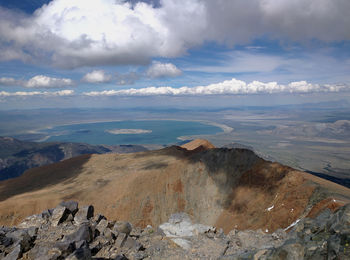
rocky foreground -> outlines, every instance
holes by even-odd
[[[94,206],[77,207],[79,203],[72,201],[62,203],[54,209],[46,210],[40,214],[28,217],[16,227],[0,227],[0,258],[5,259],[318,259],[350,259],[350,204],[345,205],[333,213],[328,209],[324,210],[315,219],[305,218],[297,221],[284,230],[280,229],[271,234],[261,230],[255,231],[248,230],[242,231],[232,230],[226,236],[221,229],[199,224],[192,224],[190,217],[184,213],[178,213],[171,216],[168,222],[161,225],[157,228],[149,226],[143,229],[134,227],[129,223],[124,221],[109,221],[103,216],[98,214],[94,215]]]

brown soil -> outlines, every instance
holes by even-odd
[[[203,139],[196,139],[183,145],[181,147],[186,149],[189,150],[193,150],[197,149],[201,147],[203,150],[206,149],[211,149],[216,147],[207,140]]]
[[[340,188],[327,181],[316,179],[306,174],[276,163],[267,162],[259,158],[252,151],[241,149],[221,149],[213,148],[202,151],[195,148],[191,151],[178,147],[170,147],[162,150],[129,154],[113,154],[82,156],[51,165],[30,170],[20,177],[10,181],[0,182],[0,224],[7,225],[16,224],[29,215],[37,214],[45,209],[54,207],[62,200],[77,200],[82,205],[93,204],[96,211],[105,215],[108,219],[127,220],[139,226],[156,225],[166,221],[172,213],[184,211],[191,215],[195,222],[222,227],[226,232],[234,228],[243,229],[261,229],[271,231],[288,226],[298,218],[310,214],[315,215],[312,207],[325,208],[321,201],[328,198],[345,200],[350,198],[350,189]]]

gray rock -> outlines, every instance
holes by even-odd
[[[34,238],[36,236],[39,229],[38,227],[33,226],[28,228],[27,227],[27,232],[30,237]]]
[[[90,260],[92,257],[90,249],[86,247],[82,247],[84,248],[79,248],[75,250],[72,254],[67,257],[66,260]]]
[[[13,245],[13,239],[9,237],[7,237],[3,235],[1,235],[0,238],[0,245],[4,247],[7,247],[11,245],[12,243]]]
[[[85,223],[88,223],[90,218],[92,218],[94,214],[94,207],[90,205],[91,206],[86,206],[79,209],[77,213],[75,214],[74,218],[74,222],[78,225]]]
[[[22,229],[20,229],[7,233],[7,237],[12,239],[13,240],[15,244],[20,244],[23,251],[28,251],[31,247],[33,239],[28,233],[26,230]]]
[[[115,240],[118,235],[113,232],[112,231],[110,228],[106,228],[103,233],[103,236],[110,241]]]
[[[98,236],[93,242],[89,244],[89,247],[91,251],[92,255],[96,255],[102,248],[110,244],[110,241],[104,237],[102,236]]]
[[[288,260],[295,260],[304,259],[304,254],[305,250],[304,246],[294,240],[288,240],[287,242],[280,247],[273,250],[269,253],[268,259],[275,260],[285,259]]]
[[[66,257],[72,253],[76,248],[74,243],[66,241],[67,242],[58,241],[60,242],[56,242],[53,246],[53,248],[57,248],[60,252],[60,256],[62,257]]]
[[[129,235],[129,236],[133,237],[138,238],[142,235],[142,229],[139,227],[133,227]],[[149,230],[152,229],[152,228],[153,227],[149,226],[150,227]],[[146,228],[145,231],[147,228],[146,226]]]
[[[335,259],[339,254],[340,248],[341,244],[340,246],[341,238],[336,235],[332,235],[329,239],[327,245],[328,245],[327,250],[328,257],[331,259]]]
[[[0,226],[0,234],[5,234],[11,231],[13,231],[17,229],[14,227],[6,227],[2,226],[1,228]]]
[[[331,232],[343,234],[350,234],[350,204],[348,204],[338,210],[329,220],[327,223],[327,227],[329,228]]]
[[[124,234],[129,235],[132,230],[132,227],[130,223],[125,221],[117,221],[114,226],[113,229],[113,231],[116,231],[120,233],[126,233]]]
[[[146,259],[280,259],[350,259],[350,234],[348,230],[349,226],[350,206],[341,207],[335,214],[328,210],[324,211],[315,219],[303,219],[288,233],[281,229],[269,234],[261,231],[241,231],[233,230],[227,235],[215,228],[192,223],[188,215],[184,214],[177,214],[171,217],[165,228],[161,225],[163,235],[171,235],[166,237],[160,235],[151,227],[143,229],[133,228],[129,222],[121,221],[116,223],[107,221],[103,216],[92,217],[93,213],[92,207],[84,207],[75,214],[74,224],[68,220],[74,216],[66,207],[59,206],[52,212],[48,218],[41,215],[36,215],[29,217],[27,223],[22,226],[26,228],[12,228],[0,227],[0,259],[16,259],[20,257],[27,259],[49,260],[54,259],[118,259]]]
[[[53,212],[53,209],[46,209],[48,210],[44,210],[41,214],[41,217],[45,219],[47,219],[51,217]]]
[[[106,217],[100,214],[95,215],[91,220],[95,223],[98,224],[101,220],[105,219],[106,221]]]
[[[142,244],[138,242],[134,239],[129,236],[128,236],[125,241],[124,245],[122,245],[126,248],[131,249],[135,251],[139,251],[142,247]]]
[[[192,222],[189,216],[185,213],[178,213],[171,215],[171,216],[168,221],[169,222],[164,223],[158,227],[158,233],[163,235],[164,236],[175,238],[197,236],[195,235],[203,234],[209,232],[212,228],[212,227],[200,224],[192,224]]]
[[[125,233],[120,233],[117,238],[115,242],[116,247],[119,248],[123,247],[125,242],[127,238],[127,234]]]
[[[73,216],[75,215],[78,210],[78,202],[74,201],[62,201],[59,205],[67,208]]]
[[[109,225],[108,221],[106,219],[102,219],[96,226],[95,229],[99,231],[99,234],[103,234],[105,230]]]
[[[19,245],[15,246],[13,250],[4,258],[2,259],[7,260],[15,260],[19,259],[22,255],[22,248],[21,244],[17,244]]]
[[[75,242],[75,248],[81,248],[85,246],[89,246],[88,245],[86,240],[80,240],[82,241]]]
[[[186,250],[190,250],[192,246],[192,244],[189,240],[182,238],[172,238],[171,240],[177,245],[183,249]]]
[[[23,222],[18,225],[18,227],[22,228],[37,227],[38,227],[46,223],[47,223],[47,219],[42,217],[42,215],[40,214],[38,215],[33,215],[26,218]]]
[[[50,244],[36,244],[28,253],[28,258],[30,259],[43,260],[47,260],[51,259],[52,254],[48,252],[52,249],[52,245]],[[56,254],[56,258],[53,259],[57,259],[58,256],[59,258],[60,253],[58,254]]]
[[[64,236],[63,241],[73,243],[78,242],[83,240],[84,241],[90,242],[92,238],[92,234],[90,229],[88,225],[86,224],[82,224],[76,231],[70,234]]]
[[[53,211],[51,218],[51,223],[53,226],[57,226],[65,221],[70,213],[68,209],[67,208],[62,206],[57,206]]]

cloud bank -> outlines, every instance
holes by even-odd
[[[133,4],[119,0],[54,0],[38,9],[33,15],[27,16],[0,7],[0,60],[5,61],[14,59],[36,63],[48,63],[58,67],[71,68],[84,66],[138,64],[145,64],[155,57],[176,57],[184,54],[190,48],[210,41],[232,45],[250,42],[261,37],[302,42],[313,40],[333,42],[350,40],[350,17],[347,12],[350,8],[350,0],[300,0],[289,1],[277,0],[217,0],[162,0],[158,7],[142,2]]]
[[[82,94],[89,96],[143,96],[166,95],[170,96],[193,95],[235,95],[258,94],[292,93],[297,93],[301,94],[305,93],[326,92],[332,92],[349,91],[350,87],[346,85],[326,84],[327,85],[312,84],[305,81],[292,82],[286,85],[280,84],[276,82],[271,82],[265,83],[257,81],[254,81],[248,84],[245,82],[240,80],[234,79],[224,81],[220,83],[212,84],[206,86],[188,87],[175,88],[171,87],[150,87],[138,89],[110,90],[86,92]]]
[[[20,92],[12,92],[0,91],[0,97],[19,97],[38,96],[44,96],[48,97],[63,96],[69,96],[74,95],[74,91],[72,90],[61,90],[63,91],[47,92],[49,91],[39,92],[41,91],[24,92],[18,91]]]
[[[0,78],[0,85],[9,86],[20,86],[30,88],[58,88],[72,86],[74,85],[74,81],[70,79],[64,78],[60,78],[50,77],[43,75],[37,75],[28,80],[20,80],[8,77],[4,77]]]

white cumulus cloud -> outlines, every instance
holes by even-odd
[[[205,16],[205,9],[202,3],[196,1],[174,0],[164,1],[159,9],[149,4],[141,2],[133,5],[127,2],[111,0],[54,0],[37,10],[31,17],[21,17],[8,10],[0,9],[0,33],[4,51],[0,56],[1,60],[7,60],[11,57],[20,57],[23,49],[32,56],[32,60],[36,62],[43,60],[59,67],[69,68],[83,66],[118,64],[147,64],[152,57],[163,56],[172,57],[182,54],[190,47],[201,43],[200,35],[206,24],[205,19],[200,23],[192,23],[193,19],[200,20]],[[16,49],[6,49],[10,42]],[[191,35],[191,37],[183,37],[182,34]],[[22,60],[29,58],[24,56]]]
[[[50,77],[43,75],[37,75],[27,80],[21,80],[8,77],[4,77],[0,78],[0,85],[11,86],[20,86],[30,88],[57,88],[66,87],[74,85],[74,81],[70,79],[66,78],[60,78]]]
[[[111,90],[99,91],[85,92],[84,95],[91,96],[142,96],[165,95],[173,96],[188,95],[235,95],[258,94],[290,93],[302,93],[329,92],[349,91],[350,87],[346,85],[325,84],[327,85],[312,84],[305,81],[292,82],[286,85],[275,82],[270,82],[266,83],[255,81],[248,83],[233,78],[222,82],[205,86],[187,87],[176,88],[170,87],[150,87],[138,89],[133,88],[121,90]]]
[[[64,78],[58,78],[50,77],[42,75],[37,75],[28,80],[24,85],[25,87],[32,88],[49,88],[64,87],[71,86],[75,83],[70,79]]]
[[[265,35],[274,39],[303,42],[315,39],[326,42],[333,42],[350,40],[349,28],[350,24],[350,0],[298,0],[291,1],[277,0],[222,0],[218,1],[206,0],[161,0],[158,7],[142,2],[133,4],[120,0],[54,0],[38,9],[34,14],[27,16],[0,7],[0,61],[18,59],[28,62],[49,63],[59,67],[70,68],[84,66],[130,64],[146,64],[154,57],[175,57],[184,54],[189,48],[200,45],[208,41],[231,44],[245,44]]]
[[[153,78],[171,77],[175,77],[181,75],[182,73],[183,72],[174,65],[175,64],[170,63],[166,63],[154,62],[148,69],[146,73],[147,76]]]
[[[111,75],[107,75],[103,70],[95,70],[91,72],[84,75],[84,76],[82,79],[82,81],[90,83],[104,83],[108,82],[112,79]]]
[[[1,77],[0,80],[0,85],[10,86],[17,85],[21,82],[13,78],[9,77]]]

